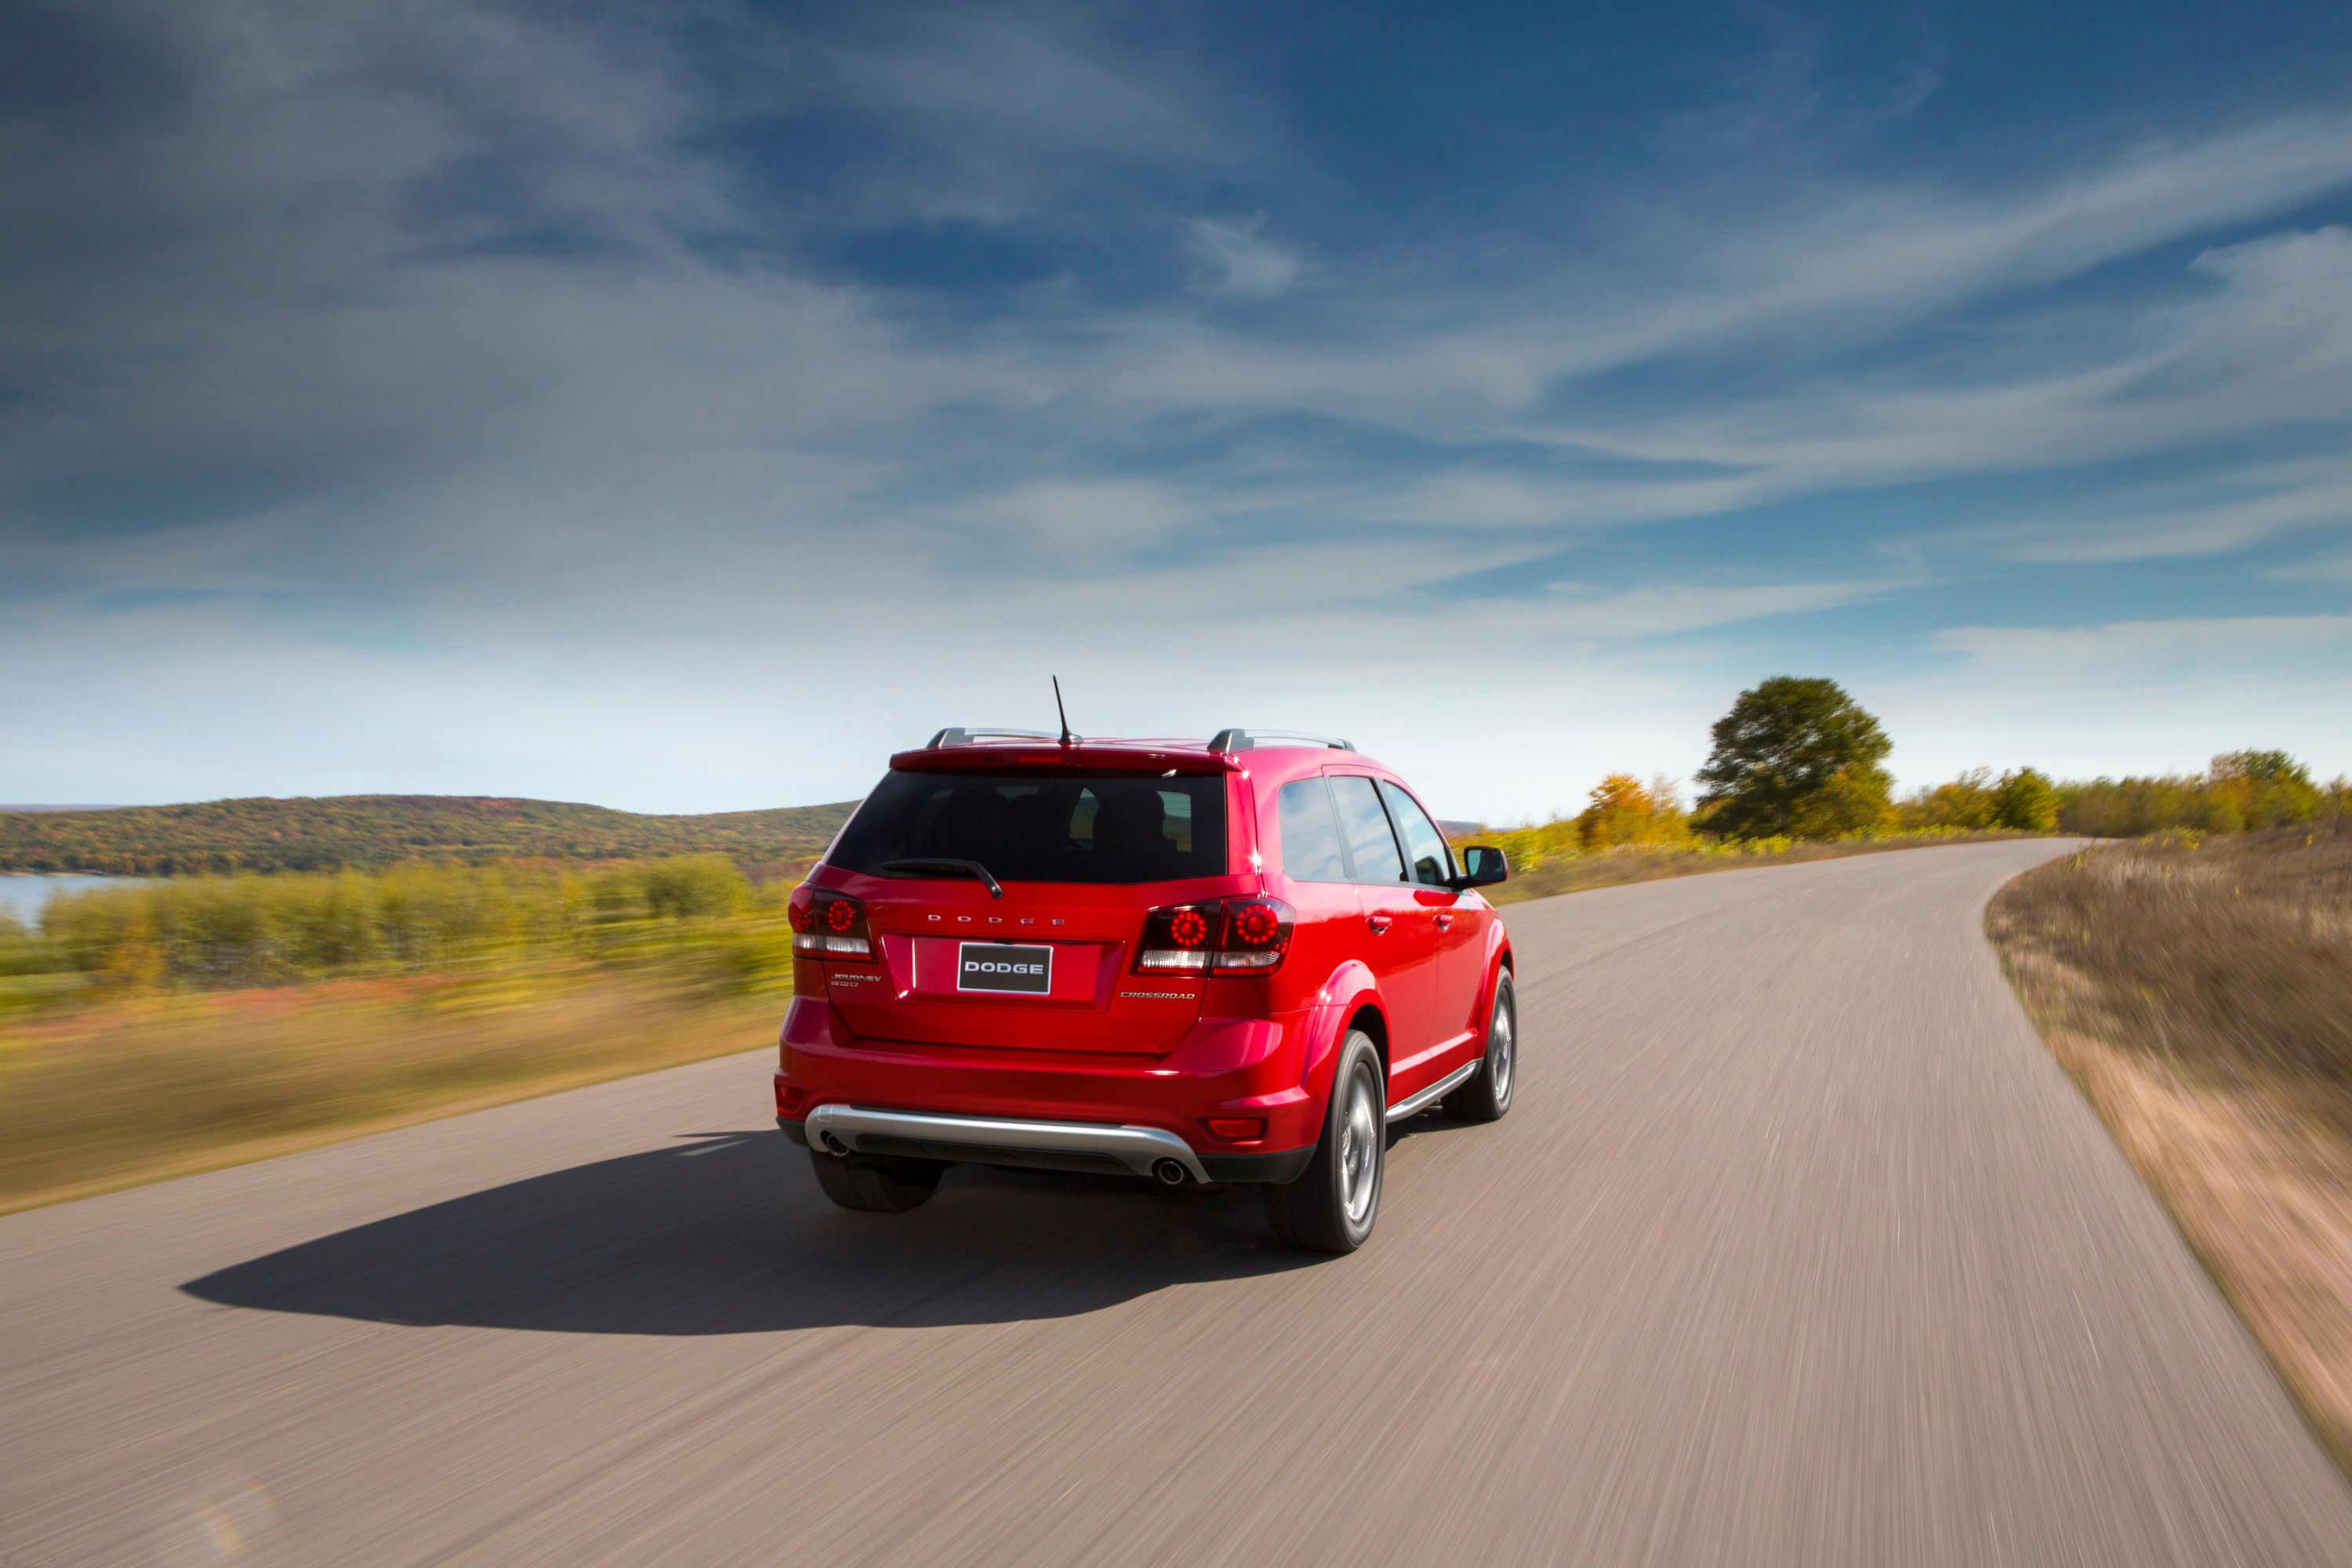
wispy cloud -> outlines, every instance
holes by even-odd
[[[2282,537],[2323,529],[2352,529],[2352,463],[2331,458],[2260,465],[2215,476],[2198,489],[2221,488],[2238,492],[2230,499],[2187,506],[2151,497],[2117,516],[1993,530],[1980,536],[2011,560],[2063,565],[2228,555]]]
[[[1266,219],[1262,214],[1246,220],[1194,219],[1186,226],[1187,247],[1196,265],[1196,286],[1209,293],[1255,300],[1271,300],[1287,290],[1298,277],[1301,263],[1296,255],[1262,236]]]
[[[1579,637],[1610,638],[1671,636],[1779,616],[1805,614],[1860,604],[1918,586],[1915,580],[1771,583],[1743,584],[1685,584],[1645,586],[1593,597],[1581,597],[1571,589],[1549,613],[1558,629]]]
[[[2010,668],[2051,671],[2130,664],[2158,656],[2324,647],[2352,641],[2352,615],[2310,615],[2288,616],[2190,616],[2064,627],[1962,626],[1941,629],[1931,638],[1937,647],[1980,661]]]

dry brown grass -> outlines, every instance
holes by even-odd
[[[2299,829],[2203,840],[2179,835],[2085,852],[2028,872],[2000,893],[1987,922],[2028,1010],[2291,1385],[2339,1458],[2352,1465],[2352,834]]]
[[[785,1001],[773,988],[723,996],[665,975],[585,971],[474,979],[357,980],[299,987],[160,996],[104,1005],[0,1030],[0,1213],[273,1154],[400,1124],[757,1047],[772,1037]]]

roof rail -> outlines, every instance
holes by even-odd
[[[1231,752],[1249,750],[1270,743],[1295,742],[1321,746],[1351,752],[1357,749],[1347,740],[1302,731],[1277,730],[1253,730],[1228,728],[1220,731],[1209,741],[1207,749],[1213,752]]]
[[[927,743],[927,749],[980,743],[989,740],[1035,740],[1058,742],[1061,738],[1056,732],[1028,729],[948,727],[938,731]],[[1083,739],[1073,735],[1072,740]]]

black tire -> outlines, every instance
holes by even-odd
[[[940,1163],[912,1160],[884,1160],[863,1156],[844,1157],[812,1149],[812,1165],[819,1186],[837,1206],[859,1212],[900,1213],[918,1207],[932,1196],[947,1166]]]
[[[1460,1120],[1486,1122],[1496,1121],[1507,1112],[1516,1083],[1517,1035],[1515,994],[1510,972],[1507,968],[1499,973],[1488,1036],[1488,1049],[1475,1074],[1441,1101],[1445,1112]]]
[[[1369,1237],[1376,1221],[1386,1153],[1385,1077],[1374,1042],[1361,1031],[1350,1031],[1343,1041],[1329,1095],[1322,1135],[1306,1171],[1296,1182],[1264,1188],[1269,1218],[1277,1238],[1289,1247],[1336,1254],[1352,1252]]]

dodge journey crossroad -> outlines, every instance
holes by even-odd
[[[1276,1232],[1292,1246],[1345,1253],[1370,1237],[1379,1209],[1389,1125],[1433,1106],[1472,1121],[1498,1120],[1510,1107],[1517,1058],[1512,947],[1501,919],[1478,890],[1507,874],[1500,851],[1475,846],[1455,855],[1405,782],[1342,741],[1229,729],[1206,741],[1081,739],[1016,731],[948,730],[899,755],[790,901],[797,989],[782,1027],[774,1100],[781,1127],[809,1150],[818,1184],[841,1206],[889,1213],[923,1204],[955,1163],[1135,1176],[1172,1185],[1260,1184]]]

